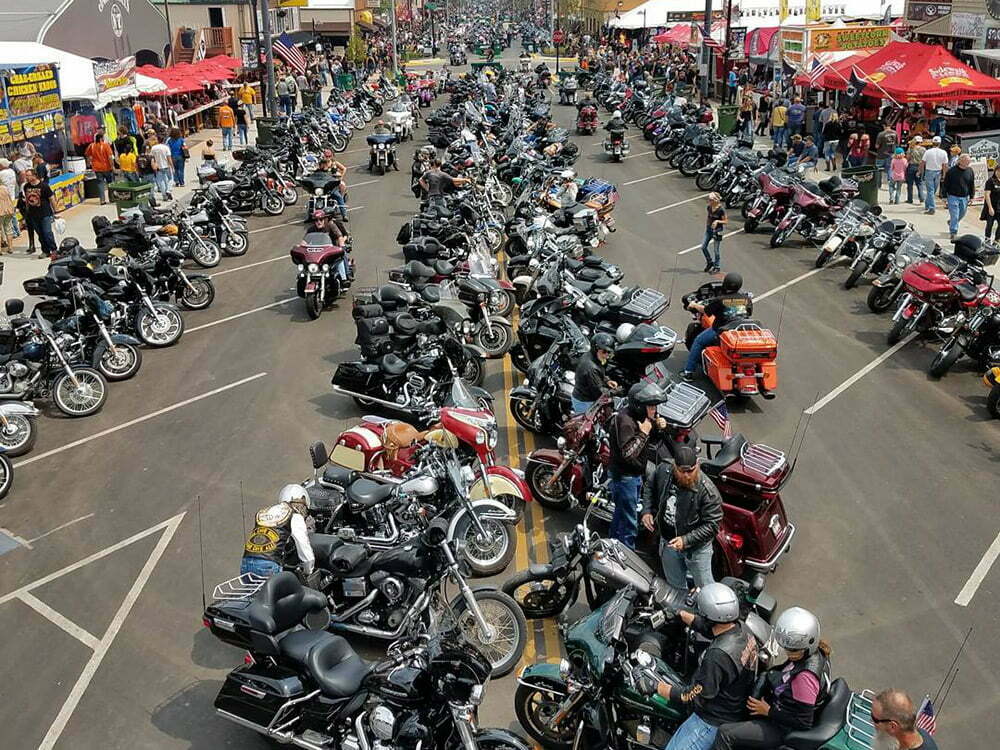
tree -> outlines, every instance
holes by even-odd
[[[363,65],[368,55],[367,44],[363,38],[352,28],[352,33],[349,39],[346,49],[346,58],[356,65]]]

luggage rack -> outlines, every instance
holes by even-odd
[[[253,573],[245,573],[218,584],[213,591],[213,599],[223,601],[235,601],[251,598],[266,582],[267,578]]]
[[[741,449],[741,459],[748,468],[768,478],[777,473],[787,465],[786,457],[783,452],[765,445],[747,442]]]
[[[867,689],[853,694],[848,704],[845,721],[847,732],[847,743],[849,750],[871,750],[874,741],[876,730],[875,726],[871,719],[871,709],[875,693]]]
[[[677,382],[663,387],[668,399],[657,406],[657,415],[664,418],[667,422],[681,428],[689,428],[700,421],[708,412],[712,405],[708,396],[700,389],[684,382]]]
[[[664,294],[655,289],[648,288],[644,288],[636,291],[625,305],[626,308],[647,319],[654,319],[664,312],[669,305],[669,301]]]

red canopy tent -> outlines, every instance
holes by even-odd
[[[669,30],[657,35],[652,38],[652,41],[659,44],[669,44],[687,47],[690,44],[691,28],[689,24],[678,24]]]
[[[838,88],[843,90],[846,86],[845,81],[849,81],[853,67],[872,55],[873,50],[865,50],[857,52],[850,56],[837,62],[828,65],[814,86],[818,88],[831,89]],[[798,85],[812,86],[811,77],[808,73],[800,73],[796,77],[794,82]]]
[[[890,98],[899,103],[923,103],[1000,98],[1000,81],[976,70],[961,62],[941,46],[912,42],[893,42],[853,66],[868,83],[864,94],[877,98]],[[829,88],[846,90],[847,82],[835,75],[836,80],[830,80]],[[850,79],[850,67],[845,78]]]

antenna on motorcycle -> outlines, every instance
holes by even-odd
[[[203,545],[202,520],[202,512],[201,495],[197,495],[198,513],[199,550],[200,554],[201,582],[202,609],[204,611],[207,606],[205,590],[206,585],[205,580],[204,554]]]
[[[792,455],[791,468],[793,472],[802,448],[813,414],[806,409],[802,409],[793,436],[790,442],[789,453]],[[811,403],[817,403],[820,393],[818,390],[813,400]],[[798,438],[798,442],[796,444],[796,438]]]
[[[973,627],[970,627],[958,649],[955,656],[933,700],[933,704],[937,704],[936,713],[940,717],[944,705],[951,691],[960,668],[956,665],[973,632]],[[943,689],[945,695],[941,695]]]
[[[671,278],[670,287],[667,296],[667,306],[669,307],[672,301],[672,295],[677,276],[677,269],[679,261],[679,254],[675,254],[675,261],[674,266],[671,272]],[[666,269],[661,269],[657,285],[657,289],[661,289],[662,285],[662,276],[666,271]]]

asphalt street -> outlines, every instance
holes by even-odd
[[[213,715],[212,703],[227,671],[242,661],[242,652],[219,643],[200,625],[203,602],[216,583],[237,574],[246,524],[283,484],[309,476],[308,444],[316,438],[331,442],[361,414],[351,400],[333,395],[329,380],[337,363],[355,357],[349,300],[312,322],[294,293],[289,249],[301,235],[302,203],[273,218],[254,218],[251,251],[214,269],[218,297],[210,310],[186,313],[187,333],[175,348],[145,352],[143,369],[133,381],[113,385],[105,410],[88,420],[63,420],[48,410],[34,451],[19,461],[15,488],[0,508],[0,527],[15,544],[0,556],[0,659],[7,677],[0,698],[4,748],[257,748],[266,741]],[[941,747],[987,748],[1000,728],[1000,686],[991,644],[1000,634],[1000,570],[987,567],[998,530],[995,509],[1000,446],[977,375],[961,365],[939,383],[924,374],[934,350],[914,342],[883,358],[888,319],[867,312],[864,289],[843,291],[844,267],[811,272],[815,251],[797,244],[770,250],[766,236],[735,233],[723,242],[723,270],[739,270],[759,300],[756,316],[778,333],[780,378],[777,399],[732,409],[735,428],[752,439],[789,451],[797,425],[809,423],[783,501],[798,530],[793,548],[767,584],[781,606],[802,605],[818,613],[833,650],[834,671],[857,689],[897,686],[916,696],[935,694],[966,634],[973,629],[939,722]],[[598,136],[576,138],[582,152],[577,171],[615,181],[621,190],[617,226],[602,254],[622,266],[628,280],[671,292],[674,303],[660,321],[681,333],[688,321],[679,297],[705,280],[700,245],[705,206],[694,184],[657,161],[642,138],[632,138],[632,156],[621,164],[608,164]],[[361,287],[375,284],[402,261],[394,234],[415,209],[407,174],[414,143],[400,148],[400,172],[376,178],[364,171],[363,136],[349,148],[351,224]],[[547,515],[534,503],[519,536],[518,556],[506,575],[544,558],[546,538],[576,521],[573,515]],[[481,723],[513,727],[513,676],[490,685]],[[498,407],[506,451],[515,465],[536,444]],[[525,660],[558,658],[558,635],[550,623],[535,630]],[[486,383],[501,406],[515,377],[509,364],[491,363]],[[571,124],[572,109],[554,105],[558,121]],[[670,364],[679,370],[685,353],[680,345]],[[358,644],[366,654],[377,654],[377,644]]]

